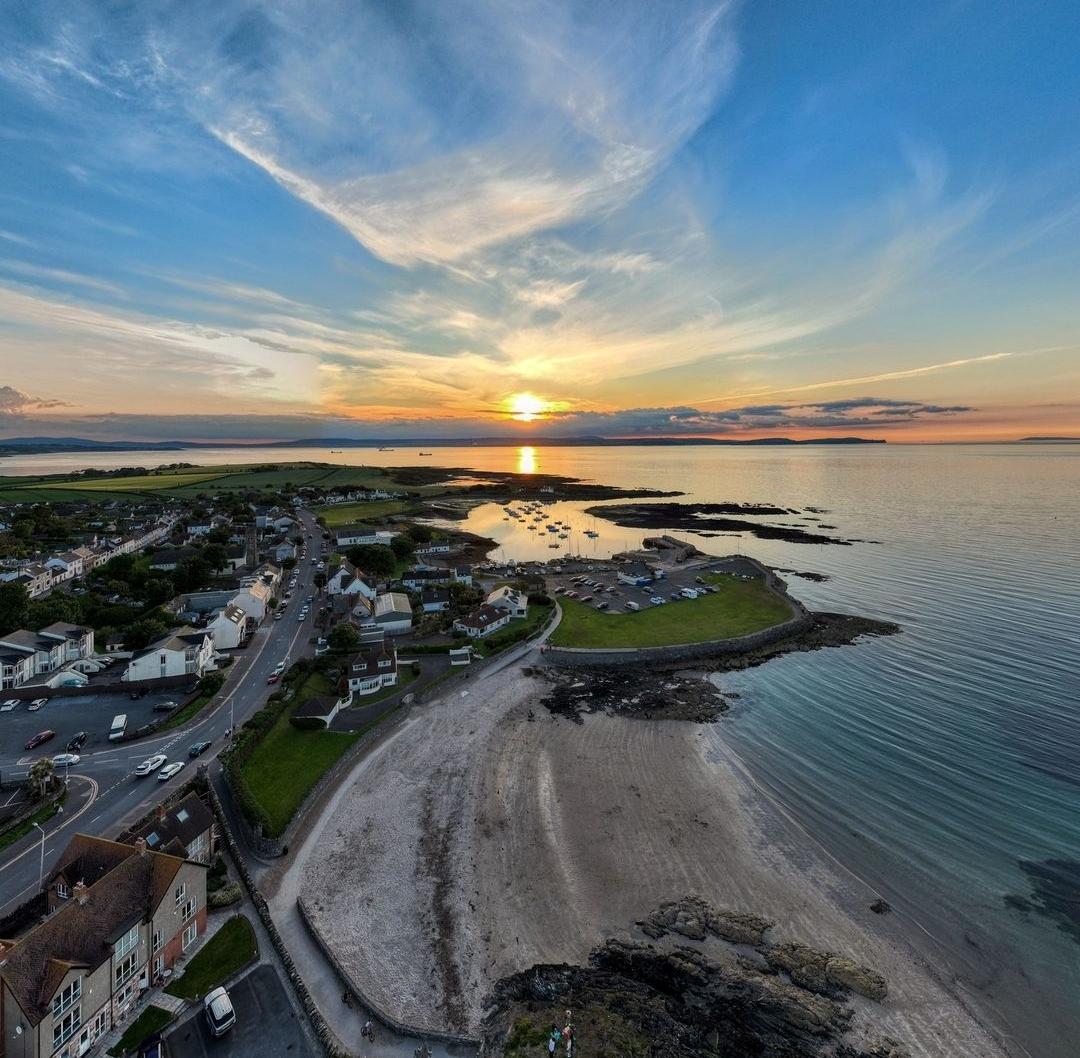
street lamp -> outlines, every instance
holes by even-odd
[[[37,828],[41,833],[40,855],[39,876],[39,882],[38,891],[41,891],[43,883],[44,860],[45,848],[45,841],[46,833],[44,829],[40,824],[35,822],[33,826]]]

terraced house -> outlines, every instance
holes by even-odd
[[[148,850],[144,842],[128,845],[80,834],[74,836],[47,879],[48,917],[16,941],[0,941],[0,1058],[74,1058],[91,1053],[100,1039],[113,1027],[133,1017],[142,994],[194,943],[206,927],[206,865],[181,857]]]

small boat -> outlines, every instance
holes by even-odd
[[[557,549],[561,546],[557,543],[550,543],[552,544],[548,544],[549,548]]]
[[[388,447],[381,447],[377,450],[383,452],[385,452],[394,451],[395,449]]]
[[[591,538],[595,538],[599,536],[599,532],[592,530],[585,530],[583,534]]]
[[[433,454],[430,452],[420,451],[418,454],[421,456],[430,456]]]

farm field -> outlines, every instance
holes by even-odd
[[[343,525],[378,520],[392,514],[399,513],[407,506],[406,502],[395,500],[330,505],[320,508],[316,511],[323,519],[328,528],[335,528]]]
[[[758,580],[743,580],[724,573],[705,578],[720,589],[718,593],[658,606],[646,606],[638,613],[605,613],[577,600],[562,598],[559,602],[563,612],[562,620],[549,639],[553,646],[600,649],[666,646],[728,638],[748,634],[782,622],[792,616],[788,604]]]

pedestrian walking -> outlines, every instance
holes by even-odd
[[[566,1058],[572,1058],[572,1051],[573,1041],[572,1028],[569,1021],[562,1031],[563,1037],[565,1041],[566,1049]]]
[[[551,1031],[548,1042],[548,1052],[550,1056],[554,1056],[557,1045],[561,1037],[560,1031],[556,1025],[552,1023]]]

